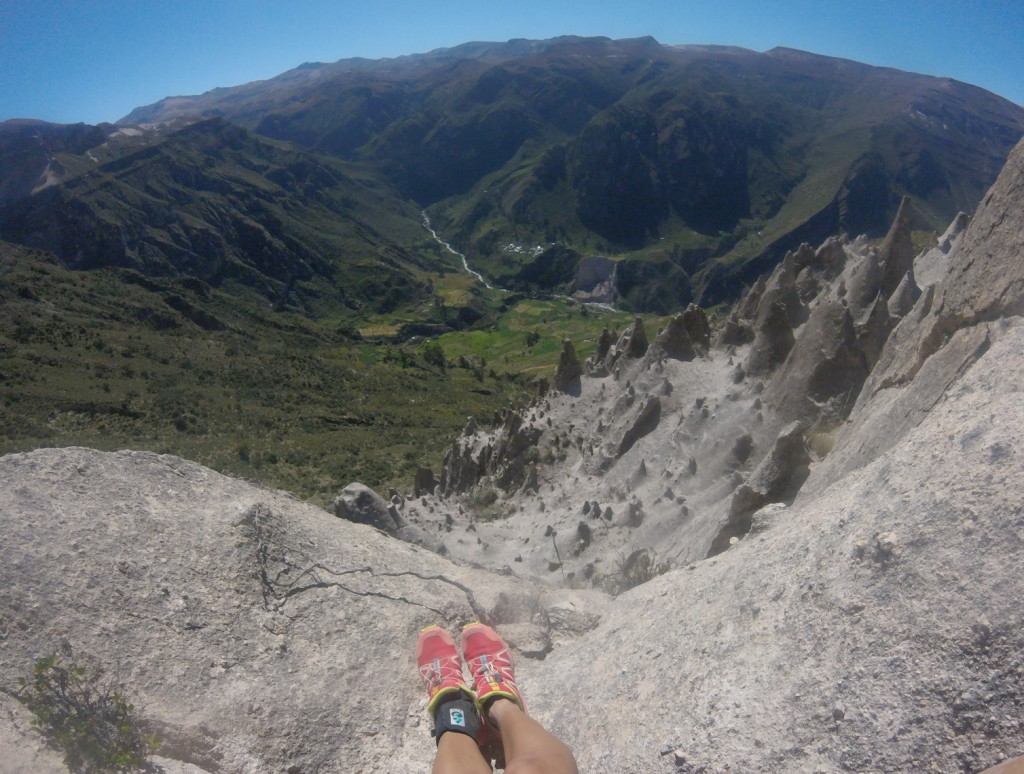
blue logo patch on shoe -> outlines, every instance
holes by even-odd
[[[449,710],[450,724],[465,728],[466,724],[465,716],[463,710],[453,708]]]

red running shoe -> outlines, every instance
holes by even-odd
[[[525,713],[525,705],[516,683],[509,648],[500,636],[490,627],[476,621],[463,628],[461,639],[463,656],[470,669],[474,683],[478,709],[484,718],[486,705],[495,698],[505,698],[515,702]]]
[[[420,632],[417,644],[417,665],[428,691],[427,713],[433,720],[438,705],[443,699],[456,692],[463,692],[472,699],[473,693],[464,680],[461,661],[455,644],[448,632],[439,626],[430,626]]]

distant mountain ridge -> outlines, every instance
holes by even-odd
[[[478,42],[392,59],[307,63],[271,79],[168,99],[137,109],[116,124],[93,127],[6,121],[0,128],[0,238],[52,251],[73,266],[127,265],[147,271],[242,277],[274,302],[316,316],[340,307],[352,311],[392,308],[426,298],[425,272],[447,269],[420,224],[424,209],[437,231],[495,285],[540,294],[595,291],[580,284],[585,273],[620,308],[667,313],[695,300],[707,306],[732,299],[803,241],[816,243],[834,232],[881,237],[903,196],[911,198],[912,229],[940,232],[959,211],[971,212],[1024,131],[1024,108],[967,84],[783,48],[761,53],[729,46],[662,45],[651,37],[621,40],[567,36],[541,41]],[[136,192],[109,199],[115,180]]]
[[[477,42],[407,57],[306,64],[274,78],[191,97],[174,97],[131,112],[120,123],[158,122],[187,115],[217,115],[261,134],[371,165],[404,195],[427,207],[442,232],[490,275],[507,282],[529,261],[506,247],[558,245],[584,254],[642,254],[649,276],[673,276],[686,295],[710,302],[727,299],[801,241],[816,241],[837,230],[881,236],[903,194],[913,197],[916,228],[940,231],[959,210],[971,211],[1024,130],[1024,108],[964,83],[783,48],[761,53],[728,46],[666,46],[649,37],[625,40],[568,36],[544,41]]]
[[[218,118],[189,121],[182,119],[158,130],[21,123],[0,125],[0,154],[9,173],[0,181],[0,231],[5,239],[54,253],[70,268],[125,267],[156,276],[190,276],[216,286],[227,283],[250,289],[276,306],[316,317],[338,312],[387,311],[428,294],[421,272],[437,268],[437,256],[407,247],[423,237],[418,210],[349,164],[258,136]]]

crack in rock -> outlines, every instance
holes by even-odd
[[[446,583],[460,590],[465,595],[468,605],[479,620],[484,620],[486,615],[468,586],[442,575],[425,575],[414,571],[378,572],[369,566],[338,570],[313,561],[302,552],[294,549],[290,552],[300,555],[302,562],[291,561],[282,545],[274,545],[275,534],[270,522],[275,518],[273,512],[265,505],[261,503],[252,506],[243,518],[243,522],[251,525],[255,535],[257,564],[264,610],[283,614],[283,608],[289,599],[311,590],[336,588],[356,596],[381,598],[427,609],[447,621],[449,616],[443,611],[400,595],[394,596],[381,591],[355,589],[340,581],[330,579],[358,575],[367,575],[372,578],[391,577],[412,577],[425,581]],[[271,566],[276,563],[283,566],[275,571]],[[286,578],[294,572],[294,577]]]

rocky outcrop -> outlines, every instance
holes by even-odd
[[[1024,201],[1024,141],[1013,150],[1001,175],[983,200],[951,259],[945,278],[937,285],[928,285],[921,297],[890,335],[850,417],[856,422],[839,438],[842,445],[854,444],[860,451],[847,459],[846,466],[869,460],[888,449],[925,417],[930,409],[947,393],[951,384],[989,350],[1002,334],[1003,320],[1024,313],[1024,262],[1020,258],[1024,243],[1024,214],[1019,202]],[[825,465],[819,474],[828,481],[844,474],[838,457]]]
[[[752,515],[759,509],[772,503],[792,502],[808,475],[810,458],[805,441],[803,427],[800,422],[792,422],[781,431],[769,451],[748,479],[734,492],[729,505],[728,519],[709,548],[709,556],[717,555],[730,547],[734,538],[742,537],[750,530]]]
[[[878,307],[883,316],[876,324],[865,326],[868,335],[860,337],[847,307],[836,298],[816,305],[788,358],[766,387],[764,395],[765,401],[775,407],[785,421],[800,420],[809,424],[819,421],[834,425],[843,420],[851,410],[870,369],[866,348],[875,356],[881,345],[878,338],[883,336],[888,319],[883,301],[879,300]],[[869,315],[869,322],[876,319]]]
[[[360,483],[350,483],[333,501],[332,506],[334,513],[337,517],[354,523],[370,525],[385,532],[393,534],[401,525],[389,510],[388,503],[370,488]]]
[[[646,353],[648,346],[648,341],[642,318],[636,317],[633,323],[625,329],[617,341],[609,350],[604,360],[604,367],[609,373],[613,371],[617,363],[623,358],[634,359],[641,358]]]
[[[540,428],[525,422],[521,411],[505,410],[501,424],[493,436],[478,430],[464,434],[452,444],[445,456],[440,477],[439,490],[443,495],[467,491],[486,477],[492,478],[498,486],[507,492],[514,491],[523,485],[528,471],[529,451],[533,449],[542,432]]]
[[[515,579],[455,566],[432,553],[396,541],[367,526],[345,521],[286,495],[226,477],[181,459],[140,452],[101,453],[80,448],[0,457],[0,590],[5,656],[0,662],[0,686],[11,691],[39,658],[57,651],[93,660],[126,683],[138,712],[160,741],[159,756],[179,762],[167,771],[236,774],[257,771],[415,771],[428,764],[434,753],[410,657],[418,628],[440,622],[453,630],[478,617],[493,624],[529,623],[533,606],[542,599],[548,636],[558,641],[560,621],[582,604]],[[24,714],[7,714],[6,697],[0,709],[0,740],[23,734]],[[39,746],[25,748],[26,771],[47,771]],[[5,746],[2,769],[15,758]],[[600,609],[592,591],[591,612]]]
[[[666,326],[658,333],[646,354],[645,360],[651,362],[667,357],[685,361],[706,354],[710,346],[711,332],[707,317],[701,308],[691,303],[685,311],[671,318]]]
[[[580,378],[582,374],[582,369],[571,340],[567,339],[563,341],[563,346],[553,379],[553,387],[561,392],[578,395],[580,391]]]
[[[826,488],[802,495],[764,530],[742,539],[719,556],[658,577],[619,598],[594,632],[539,664],[531,693],[547,703],[587,685],[590,699],[552,718],[552,728],[575,750],[581,769],[601,774],[651,770],[667,757],[666,770],[697,771],[978,771],[1024,749],[1024,729],[1019,720],[1024,619],[1018,600],[1024,592],[1018,492],[1024,491],[1024,407],[1020,391],[1024,327],[1019,322],[956,383],[955,392],[889,451]],[[660,710],[635,723],[635,707],[655,701]],[[679,674],[682,690],[664,692],[664,674]],[[622,672],[619,664],[656,663],[655,669]]]
[[[751,353],[746,366],[746,372],[755,375],[763,375],[769,373],[784,362],[795,342],[791,321],[791,305],[784,299],[765,300],[765,306],[759,312],[753,326],[754,339],[751,348]]]

